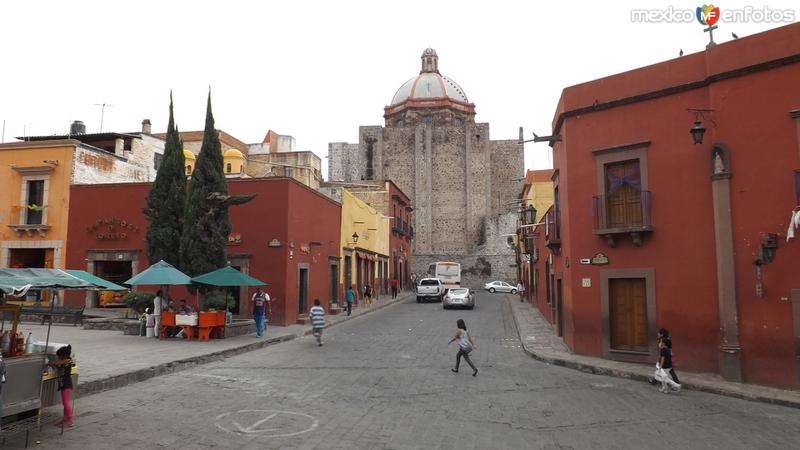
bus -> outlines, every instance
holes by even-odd
[[[446,290],[457,287],[460,287],[461,281],[461,267],[460,263],[454,262],[436,262],[429,265],[428,272],[428,276],[434,278],[438,278],[441,282]]]

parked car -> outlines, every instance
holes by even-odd
[[[473,292],[467,288],[458,287],[449,289],[442,300],[443,309],[447,309],[453,307],[460,307],[472,309],[475,307],[475,300]]]
[[[435,278],[422,278],[419,283],[416,290],[416,297],[418,304],[424,300],[433,299],[441,302],[444,295],[444,287],[439,279]]]
[[[517,290],[516,286],[511,285],[503,281],[492,281],[491,283],[486,283],[484,288],[491,293],[499,292],[516,294]]]

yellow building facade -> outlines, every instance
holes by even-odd
[[[341,252],[342,270],[340,270],[340,282],[345,290],[349,286],[353,286],[359,299],[363,297],[364,285],[370,285],[376,293],[380,291],[379,287],[384,286],[388,283],[389,276],[388,257],[390,245],[389,241],[390,227],[389,218],[381,214],[375,209],[353,195],[347,189],[339,188],[341,195]]]

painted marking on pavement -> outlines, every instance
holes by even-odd
[[[307,414],[289,411],[273,410],[240,410],[220,414],[215,418],[217,427],[228,432],[241,435],[257,434],[266,437],[288,437],[303,434],[315,429],[320,425],[315,417]]]

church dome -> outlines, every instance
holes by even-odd
[[[188,161],[189,160],[196,160],[196,156],[191,151],[187,150],[183,150],[184,159]]]
[[[466,94],[459,84],[452,79],[441,74],[438,69],[438,56],[435,50],[427,47],[421,55],[421,69],[419,74],[402,84],[393,97],[390,105],[385,108],[385,117],[393,116],[402,111],[414,109],[444,108],[474,115],[474,104],[470,103]]]
[[[232,148],[226,151],[225,150],[223,157],[226,158],[244,159],[244,155],[238,150]]]
[[[467,97],[463,90],[456,82],[449,78],[438,73],[428,72],[423,72],[417,76],[408,80],[396,92],[392,100],[391,105],[396,105],[410,99],[421,99],[448,98],[462,102],[468,103]]]

